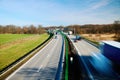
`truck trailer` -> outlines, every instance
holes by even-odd
[[[110,60],[113,64],[117,72],[118,71],[120,75],[120,42],[114,41],[103,41],[100,43],[101,45],[100,49],[101,47],[101,53]]]

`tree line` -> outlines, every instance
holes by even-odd
[[[0,25],[0,34],[10,33],[13,34],[41,34],[45,32],[46,32],[46,30],[59,28],[59,29],[63,30],[63,28],[66,33],[68,30],[74,31],[72,32],[75,34],[104,34],[108,33],[109,34],[113,34],[111,33],[115,34],[115,36],[120,42],[120,21],[114,21],[114,23],[112,24],[106,24],[98,25],[100,24],[92,25],[94,24],[80,25],[76,25],[62,26],[52,26],[44,28],[43,29],[42,25],[38,25],[37,27],[33,25],[20,27],[21,26],[9,25],[4,26]]]
[[[115,24],[101,25],[95,25],[89,24],[91,25],[70,25],[65,28],[65,32],[66,31],[70,30],[74,32],[72,33],[79,34],[101,34],[112,33],[119,34],[120,32],[120,24]]]
[[[4,34],[8,33],[9,34],[41,34],[46,32],[46,30],[40,25],[37,26],[37,27],[33,25],[20,27],[21,26],[12,25],[8,25],[4,26],[0,25],[0,34]]]
[[[66,31],[70,30],[73,31],[74,34],[115,34],[115,37],[118,38],[116,39],[120,41],[120,21],[116,21],[112,24],[108,24],[98,25],[99,24],[95,25],[91,24],[85,25],[70,25],[65,28],[65,32]]]

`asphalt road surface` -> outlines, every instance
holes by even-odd
[[[60,56],[62,47],[62,36],[58,34],[55,40],[55,38],[54,38],[41,50],[34,56],[22,66],[7,78],[5,79],[8,80],[54,80],[55,78],[58,67],[59,61]]]
[[[120,80],[118,77],[118,75],[114,70],[111,62],[109,61],[111,60],[109,60],[101,54],[100,49],[97,48],[90,44],[84,40],[83,39],[76,42],[74,42],[75,36],[73,35],[68,35],[68,36],[72,42],[74,46],[78,52],[79,55],[82,60],[82,61],[84,65],[91,80]]]

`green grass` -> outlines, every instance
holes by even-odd
[[[35,35],[31,34],[1,34],[0,37],[0,70],[2,70],[2,69],[10,64],[19,58],[24,55],[28,52],[34,48],[38,45],[45,41],[49,36],[48,34]]]
[[[0,45],[4,44],[15,41],[15,40],[28,37],[32,35],[33,34],[0,34]]]

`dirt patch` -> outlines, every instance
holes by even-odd
[[[83,36],[92,40],[98,41],[107,40],[115,40],[115,34],[80,34]]]

